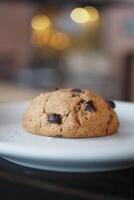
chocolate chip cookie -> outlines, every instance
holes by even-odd
[[[91,137],[104,136],[113,134],[117,132],[119,126],[119,122],[118,117],[115,111],[114,112],[115,107],[115,103],[111,100],[106,100],[102,97],[97,95],[93,92],[88,90],[82,89],[56,89],[55,91],[42,93],[42,94],[33,100],[26,112],[24,116],[24,120],[23,125],[25,130],[32,133],[47,136],[55,136],[71,138],[87,137]]]

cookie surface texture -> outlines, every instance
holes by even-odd
[[[113,101],[109,100],[106,100],[102,97],[97,95],[93,92],[88,90],[80,89],[61,89],[50,92],[43,93],[39,96],[34,99],[26,111],[24,117],[23,126],[26,131],[36,134],[47,136],[51,136],[71,138],[90,137],[106,136],[113,134],[117,132],[119,126],[119,122],[118,117],[114,109],[115,105]]]

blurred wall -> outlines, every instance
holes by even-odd
[[[0,76],[5,73],[5,76],[12,72],[12,69],[17,68],[24,68],[30,65],[32,53],[31,55],[30,37],[30,34],[31,30],[29,25],[35,9],[34,4],[23,3],[17,2],[19,3],[13,2],[0,2],[0,71],[2,67],[6,68],[0,73]],[[10,64],[10,68],[8,68],[9,66]],[[8,70],[6,70],[7,67]]]

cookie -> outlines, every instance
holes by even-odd
[[[82,89],[56,89],[55,91],[42,93],[41,95],[34,99],[25,113],[23,125],[25,130],[32,133],[47,136],[56,136],[69,138],[90,137],[105,136],[113,134],[117,132],[119,126],[119,122],[117,114],[114,110],[116,104],[111,100],[106,100],[102,97],[97,95],[93,92],[88,90]]]

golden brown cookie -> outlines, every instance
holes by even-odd
[[[23,125],[25,129],[29,132],[42,135],[49,136],[58,136],[71,138],[86,137],[92,137],[110,135],[115,133],[118,129],[119,125],[119,121],[116,112],[114,111],[115,105],[113,101],[109,101],[105,100],[100,96],[97,95],[91,91],[83,89],[84,90],[78,89],[61,89],[50,92],[43,93],[35,99],[34,99],[24,115],[24,121]]]

